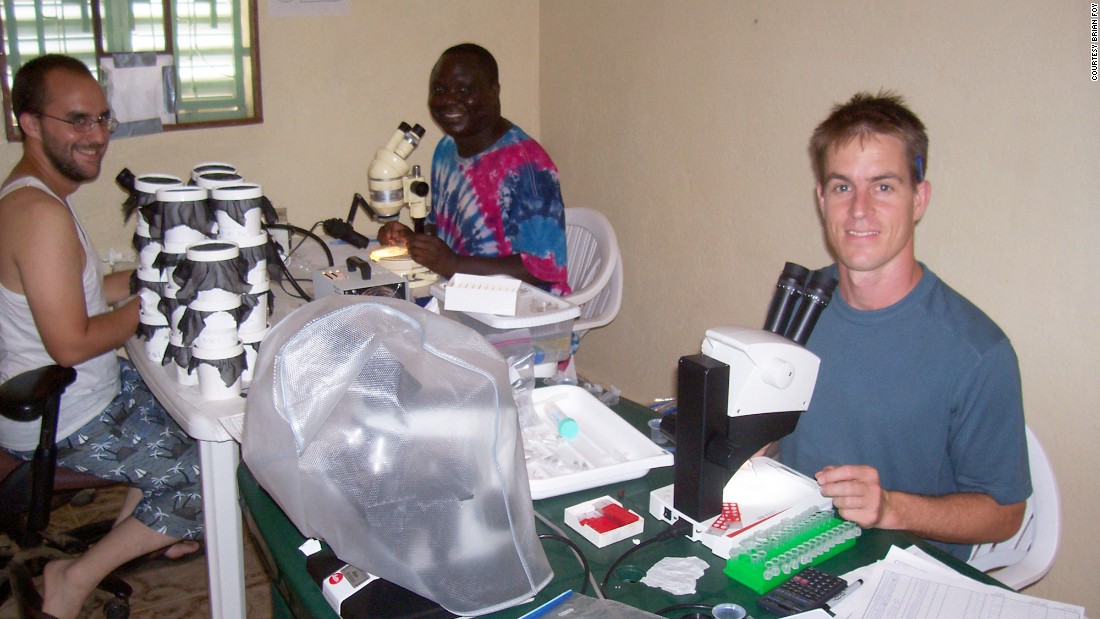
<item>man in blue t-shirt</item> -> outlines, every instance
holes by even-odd
[[[836,297],[822,315],[806,346],[822,359],[813,401],[794,432],[780,442],[780,458],[789,466],[817,479],[823,494],[832,498],[841,516],[866,528],[901,529],[928,539],[962,560],[968,559],[973,544],[1003,541],[1018,531],[1031,490],[1018,363],[1009,339],[988,317],[914,258],[914,231],[927,206],[931,188],[926,179],[928,140],[922,123],[896,95],[860,93],[839,107],[816,129],[809,145],[816,175],[818,204],[830,248],[837,262],[830,268],[839,281]]]
[[[495,58],[482,47],[467,43],[446,50],[432,69],[428,103],[434,121],[446,134],[435,150],[432,165],[432,209],[426,222],[435,226],[436,235],[416,234],[398,222],[389,222],[378,232],[381,244],[406,244],[411,257],[418,263],[447,278],[458,272],[483,275],[506,274],[562,295],[571,292],[567,283],[564,208],[555,164],[538,143],[501,115],[498,73]]]

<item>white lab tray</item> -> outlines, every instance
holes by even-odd
[[[463,313],[491,327],[498,329],[518,329],[539,326],[566,321],[578,317],[580,312],[580,306],[525,283],[521,283],[518,293],[515,315],[504,316],[481,312],[465,311]],[[442,303],[446,302],[446,291],[449,286],[449,282],[437,282],[430,287],[430,293]]]
[[[673,455],[661,448],[581,387],[566,385],[536,388],[531,399],[541,424],[524,428],[524,445],[532,497],[537,500],[642,477],[651,469],[673,465]],[[545,412],[551,402],[579,425],[579,436],[569,440],[558,437]],[[555,471],[542,464],[547,454],[571,465],[582,458],[592,461],[592,465],[585,470]]]

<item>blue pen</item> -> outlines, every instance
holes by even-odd
[[[556,607],[573,595],[573,590],[569,589],[535,609],[520,617],[519,619],[535,619],[544,616]]]

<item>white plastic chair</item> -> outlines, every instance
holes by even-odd
[[[1027,501],[1025,515],[1019,531],[1011,538],[1000,543],[976,545],[968,562],[972,566],[987,573],[1006,585],[1018,591],[1040,580],[1050,569],[1054,561],[1060,541],[1061,525],[1061,511],[1060,498],[1050,460],[1031,429],[1027,426],[1026,434],[1033,493]]]
[[[573,292],[563,298],[581,306],[581,313],[574,325],[574,332],[581,338],[588,330],[606,325],[614,319],[621,306],[623,279],[621,257],[614,230],[606,217],[597,211],[585,208],[576,207],[565,209],[567,250],[568,282]]]

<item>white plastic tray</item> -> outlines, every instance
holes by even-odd
[[[522,282],[519,290],[515,316],[503,316],[486,313],[467,311],[463,313],[491,327],[498,329],[518,329],[545,325],[560,322],[578,317],[580,312],[580,306]],[[431,295],[445,303],[448,282],[437,282],[430,287]]]
[[[533,500],[546,498],[642,477],[651,469],[673,465],[673,455],[661,448],[581,387],[565,385],[534,389],[532,400],[539,423],[523,428],[525,455]],[[551,404],[576,421],[579,427],[579,435],[571,440],[557,437],[556,426],[548,419],[547,410]],[[584,461],[592,463],[586,467],[573,466]],[[559,462],[567,465],[557,468],[548,463]]]

